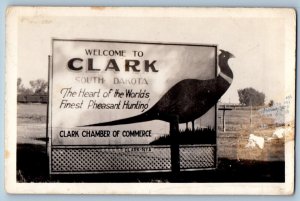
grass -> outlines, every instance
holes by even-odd
[[[216,133],[215,129],[209,128],[196,128],[194,132],[190,129],[180,130],[178,135],[177,138],[178,142],[180,142],[180,144],[215,144],[216,142]],[[154,145],[170,145],[171,143],[171,136],[168,134],[167,134],[157,138],[149,144]]]
[[[18,125],[25,124],[46,124],[46,122],[47,116],[46,118],[47,110],[47,105],[45,104],[40,104],[36,103],[38,104],[18,104],[17,107],[17,123]]]

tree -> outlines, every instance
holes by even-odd
[[[18,95],[20,92],[21,94],[24,88],[23,83],[22,85],[22,80],[23,79],[19,78],[17,80],[17,91]]]
[[[247,106],[259,106],[264,105],[265,99],[265,94],[254,89],[250,87],[250,88],[239,89],[238,91],[239,99],[240,103]]]
[[[39,95],[43,95],[47,93],[48,85],[48,84],[45,80],[41,79],[36,79],[38,80],[31,81],[29,82],[32,88],[33,93]]]
[[[23,84],[22,85],[22,80],[23,79],[19,78],[17,80],[17,93],[23,95],[28,95],[33,94],[32,90],[28,88],[25,88]]]
[[[20,78],[18,78],[17,83],[18,90],[19,88],[20,87],[22,86],[22,79]]]
[[[272,100],[270,100],[270,102],[268,104],[269,107],[272,107],[274,105],[274,101]]]

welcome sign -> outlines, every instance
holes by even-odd
[[[51,139],[49,144],[50,164],[50,173],[72,173],[130,171],[171,171],[171,147],[173,142],[170,135],[170,127],[169,115],[177,111],[182,114],[188,114],[187,110],[190,104],[195,104],[194,108],[198,107],[201,103],[186,98],[197,91],[196,80],[211,80],[216,77],[217,61],[217,47],[213,45],[181,44],[152,43],[113,41],[71,40],[53,39],[52,44],[52,55],[49,78],[49,113],[48,134]],[[184,170],[204,168],[214,168],[216,163],[216,108],[210,105],[206,113],[200,116],[195,115],[192,109],[188,115],[178,116],[179,157],[180,169]]]
[[[7,193],[44,194],[61,193],[66,194],[217,194],[290,195],[294,193],[295,103],[295,84],[296,14],[293,8],[186,8],[74,7],[33,7],[13,6],[6,9],[6,40],[5,149],[5,185]]]

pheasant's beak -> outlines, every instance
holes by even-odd
[[[235,58],[235,56],[233,54],[229,53],[229,58]]]

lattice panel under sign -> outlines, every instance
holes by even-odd
[[[92,173],[101,172],[144,171],[171,171],[171,151],[169,145],[161,146],[144,145],[142,146],[133,145],[131,146],[118,146],[112,147],[104,146],[95,147],[57,148],[53,147],[51,155],[51,173]],[[185,169],[193,169],[210,168],[215,167],[215,146],[186,146],[182,145],[180,148],[180,168]]]
[[[180,168],[183,169],[189,169],[208,168],[214,168],[216,164],[215,163],[215,151],[216,151],[214,146],[180,146]]]
[[[145,149],[142,147],[123,147],[121,148],[66,148],[68,149],[56,148],[52,149],[52,172],[92,172],[115,171],[132,171],[155,170],[169,170],[171,166],[170,155],[170,147],[151,147],[149,152],[149,148]]]

